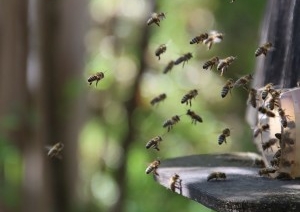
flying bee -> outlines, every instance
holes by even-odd
[[[176,60],[175,60],[174,64],[177,65],[183,62],[183,66],[184,68],[184,64],[193,57],[192,53],[187,53],[183,55]]]
[[[216,56],[212,58],[211,59],[204,63],[203,68],[203,69],[207,69],[206,70],[210,67],[210,70],[216,65],[219,63],[219,57]]]
[[[281,108],[278,108],[278,113],[280,117],[280,121],[283,128],[286,128],[288,123],[287,118],[289,116],[285,115],[285,111]]]
[[[258,173],[260,176],[265,175],[269,175],[271,173],[275,173],[277,169],[273,167],[269,167],[261,169],[260,169]]]
[[[233,62],[236,58],[237,57],[230,56],[229,57],[222,59],[219,60],[219,62],[217,66],[217,70],[221,71],[221,74],[219,75],[223,76],[224,71],[228,70],[227,69]]]
[[[153,98],[150,102],[150,103],[153,107],[154,105],[159,103],[166,99],[167,95],[164,93],[161,94]]]
[[[257,57],[261,55],[262,54],[266,56],[269,50],[270,51],[272,47],[273,46],[271,42],[268,42],[259,47],[258,48],[255,52],[255,57]]]
[[[201,43],[208,38],[208,34],[207,33],[204,33],[200,34],[200,35],[193,38],[190,42],[190,44],[194,44],[197,43],[197,44]]]
[[[269,130],[270,128],[269,124],[264,124],[254,129],[254,138],[256,138],[260,133],[261,137],[261,141],[262,139],[262,132],[265,132]]]
[[[197,122],[203,122],[202,118],[193,111],[192,112],[189,108],[187,111],[187,115],[191,117],[192,121],[192,124],[197,124]]]
[[[46,148],[48,151],[47,155],[51,158],[56,157],[54,158],[62,159],[62,157],[61,153],[64,147],[64,144],[59,142],[55,144],[51,147],[46,147]]]
[[[214,43],[218,43],[222,41],[224,36],[223,33],[219,33],[215,31],[211,32],[207,39],[206,39],[202,42],[206,45],[207,45],[209,51],[211,48]]]
[[[174,61],[172,59],[165,68],[163,72],[165,74],[172,70],[172,69],[174,65]]]
[[[157,136],[153,138],[147,142],[146,147],[148,149],[152,147],[158,151],[160,150],[158,147],[161,141],[162,141],[162,137],[161,136]]]
[[[182,97],[181,102],[182,104],[186,103],[188,105],[189,103],[191,107],[192,106],[191,101],[191,100],[197,96],[198,95],[198,91],[195,89],[194,89],[190,91]]]
[[[174,174],[170,179],[169,181],[169,185],[170,189],[174,192],[177,190],[175,189],[179,189],[181,194],[182,185],[181,187],[181,181],[183,180],[181,180],[179,175],[178,174]]]
[[[102,72],[99,72],[95,73],[96,74],[90,76],[88,79],[88,81],[90,85],[95,81],[96,81],[96,87],[98,83],[98,82],[104,78],[104,73]]]
[[[267,97],[271,89],[273,89],[273,83],[267,83],[269,84],[265,85],[261,93],[261,96],[264,101]]]
[[[155,54],[158,58],[160,61],[160,55],[164,53],[167,49],[167,46],[164,44],[162,44],[156,49]]]
[[[151,174],[149,173],[153,172],[153,174],[158,176],[159,174],[157,173],[157,169],[161,162],[159,161],[161,160],[155,160],[151,163],[150,164],[146,169],[145,172],[147,174]]]
[[[225,128],[222,132],[223,133],[219,135],[218,140],[219,145],[221,145],[223,142],[228,143],[226,141],[226,137],[229,137],[230,135],[230,129],[229,128]]]
[[[253,78],[252,74],[249,74],[241,77],[237,80],[236,81],[234,84],[234,87],[241,87],[241,85],[244,89],[248,90],[248,88],[246,86]]]
[[[223,87],[221,91],[221,97],[224,98],[225,98],[229,91],[230,93],[231,91],[231,90],[233,87],[234,83],[233,79],[230,78],[230,80],[229,78]]]
[[[270,147],[273,152],[272,147],[275,143],[276,145],[276,142],[279,140],[275,138],[272,138],[270,139],[266,142],[263,143],[262,146],[263,151],[268,150]]]
[[[161,12],[159,13],[153,13],[149,19],[147,21],[147,25],[150,25],[154,23],[158,26],[160,26],[160,21],[166,18],[165,13]]]
[[[173,125],[174,125],[178,122],[180,121],[180,117],[177,115],[174,116],[170,119],[166,120],[163,125],[164,128],[166,128],[167,126],[168,132],[172,129]]]
[[[257,90],[253,88],[250,88],[248,97],[248,101],[247,101],[252,107],[256,108],[257,104]]]
[[[208,181],[212,180],[213,179],[217,179],[215,180],[221,179],[225,180],[226,178],[226,174],[222,172],[212,172],[212,173],[208,175],[207,180]]]
[[[268,116],[269,117],[275,117],[275,113],[274,113],[270,110],[262,106],[261,105],[258,109],[259,112]]]

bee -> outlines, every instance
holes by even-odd
[[[253,107],[256,108],[257,104],[257,97],[256,99],[257,95],[257,90],[253,88],[252,87],[249,91],[248,100],[247,102]]]
[[[268,51],[271,50],[271,49],[273,45],[271,42],[268,42],[259,47],[258,48],[255,52],[255,57],[257,57],[261,55],[262,54],[266,56]]]
[[[263,160],[258,158],[255,158],[254,162],[254,166],[255,165],[259,167],[264,168],[265,166],[265,164]]]
[[[222,132],[223,133],[219,135],[218,140],[219,145],[221,145],[223,142],[228,143],[226,141],[226,137],[229,137],[230,135],[230,129],[229,128],[225,128]]]
[[[197,43],[197,44],[201,43],[208,38],[208,34],[207,33],[203,33],[201,34],[198,36],[197,36],[190,41],[190,44],[194,44]]]
[[[174,116],[170,119],[166,120],[163,125],[164,129],[166,126],[168,130],[168,132],[172,129],[173,125],[174,125],[178,122],[180,121],[180,117],[177,115]]]
[[[279,167],[280,162],[280,158],[272,158],[274,159],[270,160],[270,163],[272,167]]]
[[[276,142],[279,140],[275,138],[272,138],[270,139],[266,142],[262,144],[262,147],[263,151],[268,150],[270,147],[273,152],[272,147],[273,145],[277,143]]]
[[[246,86],[253,78],[252,74],[249,74],[241,77],[237,80],[236,81],[234,84],[234,87],[241,87],[241,85],[244,89],[248,90],[248,88]]]
[[[208,49],[209,51],[214,43],[218,43],[222,41],[224,36],[223,33],[219,33],[215,31],[214,31],[208,36],[209,37],[202,42],[206,45],[207,45]]]
[[[172,70],[172,69],[174,65],[174,61],[172,59],[165,68],[163,72],[165,74]]]
[[[191,117],[192,121],[192,124],[197,124],[197,122],[201,122],[202,123],[203,122],[202,118],[193,111],[192,112],[189,108],[187,111],[187,115]]]
[[[208,175],[207,180],[208,181],[210,181],[212,179],[217,179],[215,180],[221,179],[225,180],[226,178],[226,174],[222,172],[212,172],[212,173]]]
[[[230,78],[230,80],[229,78],[223,87],[221,91],[221,97],[224,98],[225,98],[229,91],[230,93],[231,91],[231,90],[233,87],[234,83],[233,79]]]
[[[178,174],[175,174],[170,178],[169,182],[169,186],[172,191],[175,192],[176,188],[180,190],[180,192],[182,188],[181,183],[182,180],[181,180],[179,175]]]
[[[104,73],[102,72],[99,72],[95,73],[96,74],[90,76],[88,79],[88,81],[90,85],[95,81],[96,81],[96,87],[98,83],[98,82],[104,78]]]
[[[153,98],[150,102],[150,103],[152,106],[159,103],[164,100],[166,99],[167,95],[164,93],[161,94]]]
[[[260,176],[265,175],[269,175],[271,173],[275,173],[277,169],[273,167],[269,167],[261,169],[260,169],[258,173]]]
[[[278,108],[278,113],[280,117],[280,121],[283,128],[286,128],[288,123],[287,121],[287,117],[289,116],[285,115],[285,111],[281,108]]]
[[[183,62],[183,66],[184,68],[184,64],[193,57],[192,54],[193,53],[187,53],[185,54],[177,59],[178,60],[175,60],[174,64],[177,65]]]
[[[260,133],[261,137],[262,140],[262,132],[265,132],[270,129],[270,128],[269,124],[265,124],[261,125],[261,126],[256,128],[254,131],[254,138],[256,138]]]
[[[182,104],[186,103],[188,105],[189,103],[191,107],[192,106],[191,101],[191,100],[197,96],[198,95],[198,91],[195,89],[194,89],[190,91],[182,97],[181,102]]]
[[[273,88],[273,83],[268,83],[268,84],[264,86],[264,88],[261,93],[261,97],[264,101],[266,99],[269,93]]]
[[[164,53],[167,49],[167,46],[164,44],[162,44],[156,49],[155,54],[158,58],[160,61],[160,55]]]
[[[158,151],[160,150],[158,147],[159,143],[162,141],[162,137],[161,136],[157,136],[148,141],[146,145],[146,149],[148,149],[152,147]]]
[[[158,26],[160,26],[160,21],[166,18],[165,13],[161,12],[159,13],[153,13],[149,19],[147,21],[147,25],[150,25],[154,23]]]
[[[206,70],[210,67],[210,70],[216,65],[219,63],[219,57],[216,56],[212,58],[208,61],[204,63],[203,68],[203,69],[207,69]]]
[[[223,76],[224,71],[228,70],[227,69],[232,63],[236,58],[237,57],[230,56],[229,57],[222,59],[220,59],[218,64],[217,66],[217,70],[221,71],[221,74],[219,75]]]
[[[293,179],[289,173],[281,172],[276,176],[276,179],[285,180],[289,180]]]
[[[64,144],[59,142],[55,144],[51,147],[45,147],[49,150],[48,151],[47,155],[51,158],[56,157],[54,158],[62,159],[62,157],[61,153],[64,147]]]
[[[281,138],[281,142],[282,144],[286,144],[290,146],[290,145],[294,145],[295,143],[294,139],[290,137],[292,136],[290,135],[291,133],[287,131],[286,131],[280,136]]]
[[[275,117],[275,113],[274,113],[270,110],[262,106],[261,105],[258,109],[259,112],[268,116],[269,117]]]
[[[274,158],[280,158],[281,156],[281,149],[278,149],[275,153],[273,157]]]
[[[281,161],[281,165],[284,167],[289,167],[295,164],[295,161],[294,160],[290,161],[286,159],[283,159],[282,157]]]
[[[159,161],[161,160],[155,160],[151,163],[150,164],[146,169],[145,172],[147,174],[151,174],[149,173],[153,172],[153,174],[159,176],[158,172],[157,174],[157,169],[161,162]]]

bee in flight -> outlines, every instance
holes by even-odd
[[[253,107],[256,108],[257,104],[257,90],[253,88],[250,88],[247,102]]]
[[[90,85],[95,81],[96,81],[96,87],[98,83],[98,82],[104,78],[104,73],[102,72],[99,72],[95,73],[96,74],[90,76],[88,79],[88,81]]]
[[[274,113],[270,110],[262,106],[261,105],[258,109],[259,112],[263,114],[268,116],[269,117],[275,118],[273,117],[275,117],[275,113]]]
[[[241,87],[241,86],[246,90],[247,90],[249,89],[245,86],[253,79],[252,74],[249,74],[241,77],[237,80],[236,81],[234,84],[235,89],[237,87]]]
[[[168,132],[172,129],[173,125],[174,125],[178,122],[180,121],[180,117],[177,115],[174,116],[170,119],[166,120],[163,125],[164,128],[166,128],[167,126]]]
[[[163,73],[165,74],[172,70],[172,69],[174,65],[174,61],[172,59],[164,69]]]
[[[160,149],[158,147],[161,141],[162,141],[162,137],[161,136],[157,136],[148,141],[146,145],[146,149],[148,149],[152,147],[158,151],[160,151]]]
[[[212,180],[213,179],[217,179],[215,180],[221,179],[225,180],[226,178],[226,174],[222,172],[212,172],[212,173],[208,175],[207,180],[208,181]]]
[[[193,111],[189,109],[187,111],[187,115],[191,117],[192,121],[192,124],[197,124],[197,122],[201,122],[202,124],[203,120],[203,119]]]
[[[221,145],[223,142],[228,143],[226,141],[226,137],[229,137],[230,135],[230,129],[229,128],[225,128],[222,132],[223,133],[219,135],[218,140],[219,145]]]
[[[223,87],[221,91],[221,97],[224,98],[225,98],[229,91],[230,93],[231,91],[231,90],[233,87],[234,83],[233,79],[228,79],[224,86]]]
[[[193,53],[187,53],[183,55],[176,60],[175,59],[174,65],[177,65],[183,62],[183,66],[184,68],[184,64],[193,57],[192,54]]]
[[[191,100],[197,96],[198,95],[198,91],[195,89],[194,89],[190,91],[182,97],[181,103],[184,104],[185,102],[188,106],[189,103],[191,107],[192,104],[191,103]]]
[[[218,43],[222,41],[224,36],[223,33],[219,33],[219,32],[214,31],[212,32],[211,32],[207,39],[206,39],[202,42],[206,45],[207,45],[208,49],[209,51],[214,43]]]
[[[203,68],[204,69],[206,69],[206,71],[209,67],[210,69],[210,70],[219,63],[219,57],[216,56],[212,58],[211,59],[204,63]]]
[[[264,55],[266,56],[269,50],[270,51],[272,48],[273,44],[270,42],[268,42],[259,47],[258,48],[255,52],[255,57],[257,57],[263,54]]]
[[[221,74],[219,75],[223,76],[224,70],[225,72],[228,68],[233,62],[236,58],[237,57],[230,56],[223,59],[220,59],[218,64],[217,66],[217,70],[221,71]]]
[[[164,93],[161,94],[153,98],[150,102],[150,103],[153,107],[154,105],[159,103],[166,99],[167,95]]]
[[[207,33],[204,33],[200,34],[200,35],[193,38],[190,42],[190,44],[194,44],[197,43],[195,44],[204,43],[202,42],[208,38],[208,34]]]
[[[166,18],[165,13],[162,12],[158,13],[153,13],[149,19],[148,18],[147,25],[150,25],[154,23],[158,26],[160,26],[160,21]]]
[[[273,167],[269,167],[261,169],[260,169],[258,173],[260,176],[265,175],[269,175],[271,173],[275,173],[277,169]]]
[[[170,179],[169,181],[169,185],[170,189],[174,192],[177,190],[175,189],[179,189],[180,193],[181,193],[182,186],[181,183],[182,180],[181,180],[179,175],[178,174],[174,174]]]
[[[51,158],[55,158],[53,157],[60,159],[62,159],[62,157],[61,153],[64,147],[64,144],[59,142],[55,144],[51,147],[46,147],[46,148],[48,151],[47,155]]]
[[[149,173],[153,172],[153,174],[158,176],[159,174],[157,173],[157,169],[161,162],[159,161],[161,160],[155,160],[146,168],[145,173],[147,174],[151,174]]]
[[[263,143],[262,146],[263,151],[267,150],[271,148],[271,149],[273,152],[272,147],[273,145],[277,143],[278,139],[276,138],[272,138],[268,140],[268,141]]]
[[[164,53],[167,49],[167,46],[164,44],[162,44],[156,49],[155,54],[158,58],[160,61],[160,55]]]

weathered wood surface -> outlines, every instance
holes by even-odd
[[[254,162],[255,158],[260,158],[256,153],[234,153],[232,154],[210,155],[196,155],[170,159],[162,161],[157,171],[159,175],[154,177],[156,181],[165,187],[169,188],[169,180],[176,172],[182,180],[182,190],[177,189],[176,192],[188,198],[198,202],[208,207],[217,211],[265,211],[300,211],[300,180],[276,180],[259,176],[258,173],[259,167],[255,166]],[[207,181],[207,176],[213,171],[220,171],[226,173],[228,179],[224,180],[215,180]]]

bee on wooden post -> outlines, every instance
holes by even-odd
[[[234,80],[230,78],[230,80],[229,78],[223,87],[221,91],[221,97],[224,98],[226,97],[229,92],[231,92],[231,88],[232,89],[234,84]]]
[[[236,81],[234,84],[235,89],[237,87],[242,87],[246,90],[247,90],[249,89],[245,86],[253,79],[252,74],[249,74],[241,77],[237,80]]]
[[[278,108],[278,113],[280,117],[280,121],[283,128],[286,128],[288,123],[287,118],[288,117],[285,113],[285,112],[282,108]]]
[[[190,44],[196,44],[194,43],[198,44],[201,43],[208,38],[208,34],[207,33],[204,33],[200,34],[200,35],[193,38],[190,42]]]
[[[160,61],[160,55],[164,53],[167,49],[167,46],[164,44],[162,44],[156,49],[155,54],[158,58]]]
[[[259,47],[258,48],[255,52],[255,57],[257,57],[263,54],[264,55],[266,56],[269,50],[270,51],[272,47],[273,46],[271,42],[268,42]]]
[[[202,118],[193,111],[192,111],[189,109],[188,109],[186,114],[191,117],[192,121],[192,124],[195,124],[196,126],[197,122],[201,122],[202,123],[203,122]]]
[[[275,118],[273,117],[275,117],[275,113],[274,113],[270,110],[262,106],[261,105],[258,109],[259,112],[263,114],[268,116],[269,117]]]
[[[256,138],[260,133],[261,137],[261,141],[262,139],[262,132],[265,132],[269,130],[270,128],[269,124],[264,124],[260,126],[255,128],[254,131],[254,138]]]
[[[253,88],[250,88],[247,102],[253,107],[256,108],[257,104],[257,90]]]
[[[149,19],[147,21],[147,25],[150,25],[154,23],[158,26],[160,26],[160,21],[166,18],[165,13],[161,12],[159,13],[153,13]]]
[[[181,185],[181,181],[183,180],[181,180],[179,175],[178,174],[174,174],[170,179],[169,181],[169,185],[170,189],[174,192],[177,190],[175,189],[179,189],[180,193],[181,193],[182,186]]]
[[[166,99],[167,95],[164,93],[161,94],[153,98],[150,102],[150,103],[153,107],[154,105],[159,103]]]
[[[270,148],[273,152],[272,147],[273,145],[277,143],[278,139],[274,138],[269,139],[266,143],[265,141],[262,145],[262,147],[263,151],[268,150]]]
[[[166,128],[167,126],[168,132],[172,129],[173,125],[174,125],[180,121],[180,117],[177,115],[174,116],[170,119],[166,120],[163,125],[164,128]]]
[[[230,129],[229,128],[225,128],[222,132],[223,133],[219,135],[218,139],[218,143],[220,146],[223,142],[228,143],[226,141],[226,137],[229,137],[230,135]]]
[[[210,70],[219,63],[219,57],[216,56],[212,58],[211,59],[204,63],[203,68],[204,69],[206,69],[206,71],[209,67],[210,69]]]
[[[208,181],[212,180],[213,179],[217,179],[215,180],[221,179],[225,180],[226,178],[226,174],[222,172],[212,172],[212,173],[208,175],[207,180]]]
[[[157,169],[161,162],[159,161],[161,160],[155,160],[146,168],[145,173],[147,174],[151,174],[149,173],[153,172],[153,174],[158,176],[159,174],[157,173]]]
[[[260,176],[265,175],[269,175],[270,173],[274,173],[278,170],[276,168],[272,167],[268,167],[266,168],[260,169],[258,173]]]
[[[182,104],[186,103],[188,105],[189,103],[191,107],[192,106],[191,101],[191,100],[197,96],[198,95],[198,91],[195,89],[194,89],[190,91],[182,97],[181,102]]]
[[[59,142],[55,144],[51,147],[46,147],[46,148],[48,151],[47,155],[51,158],[55,158],[53,157],[60,159],[62,159],[62,157],[61,153],[64,147],[64,144]]]
[[[160,151],[160,149],[158,147],[161,141],[162,141],[162,137],[161,136],[157,136],[148,141],[146,145],[146,149],[148,149],[152,147],[158,151]]]
[[[172,69],[174,65],[174,61],[172,59],[164,69],[163,72],[165,74],[172,70]]]
[[[176,60],[175,59],[174,65],[177,65],[183,62],[183,66],[184,68],[184,64],[193,57],[192,53],[187,53],[183,55]]]
[[[230,56],[229,57],[222,59],[219,60],[219,62],[217,66],[217,70],[221,71],[221,74],[219,75],[223,76],[224,71],[228,70],[227,69],[233,62],[236,58],[237,57]]]
[[[104,78],[104,73],[102,72],[99,72],[95,73],[96,74],[90,76],[88,79],[88,81],[90,85],[95,81],[96,81],[96,87],[98,83],[98,82]]]
[[[214,31],[212,32],[211,32],[207,39],[206,39],[202,42],[206,45],[207,45],[208,49],[209,51],[214,43],[218,43],[222,41],[224,36],[223,33],[219,33],[219,32]]]

